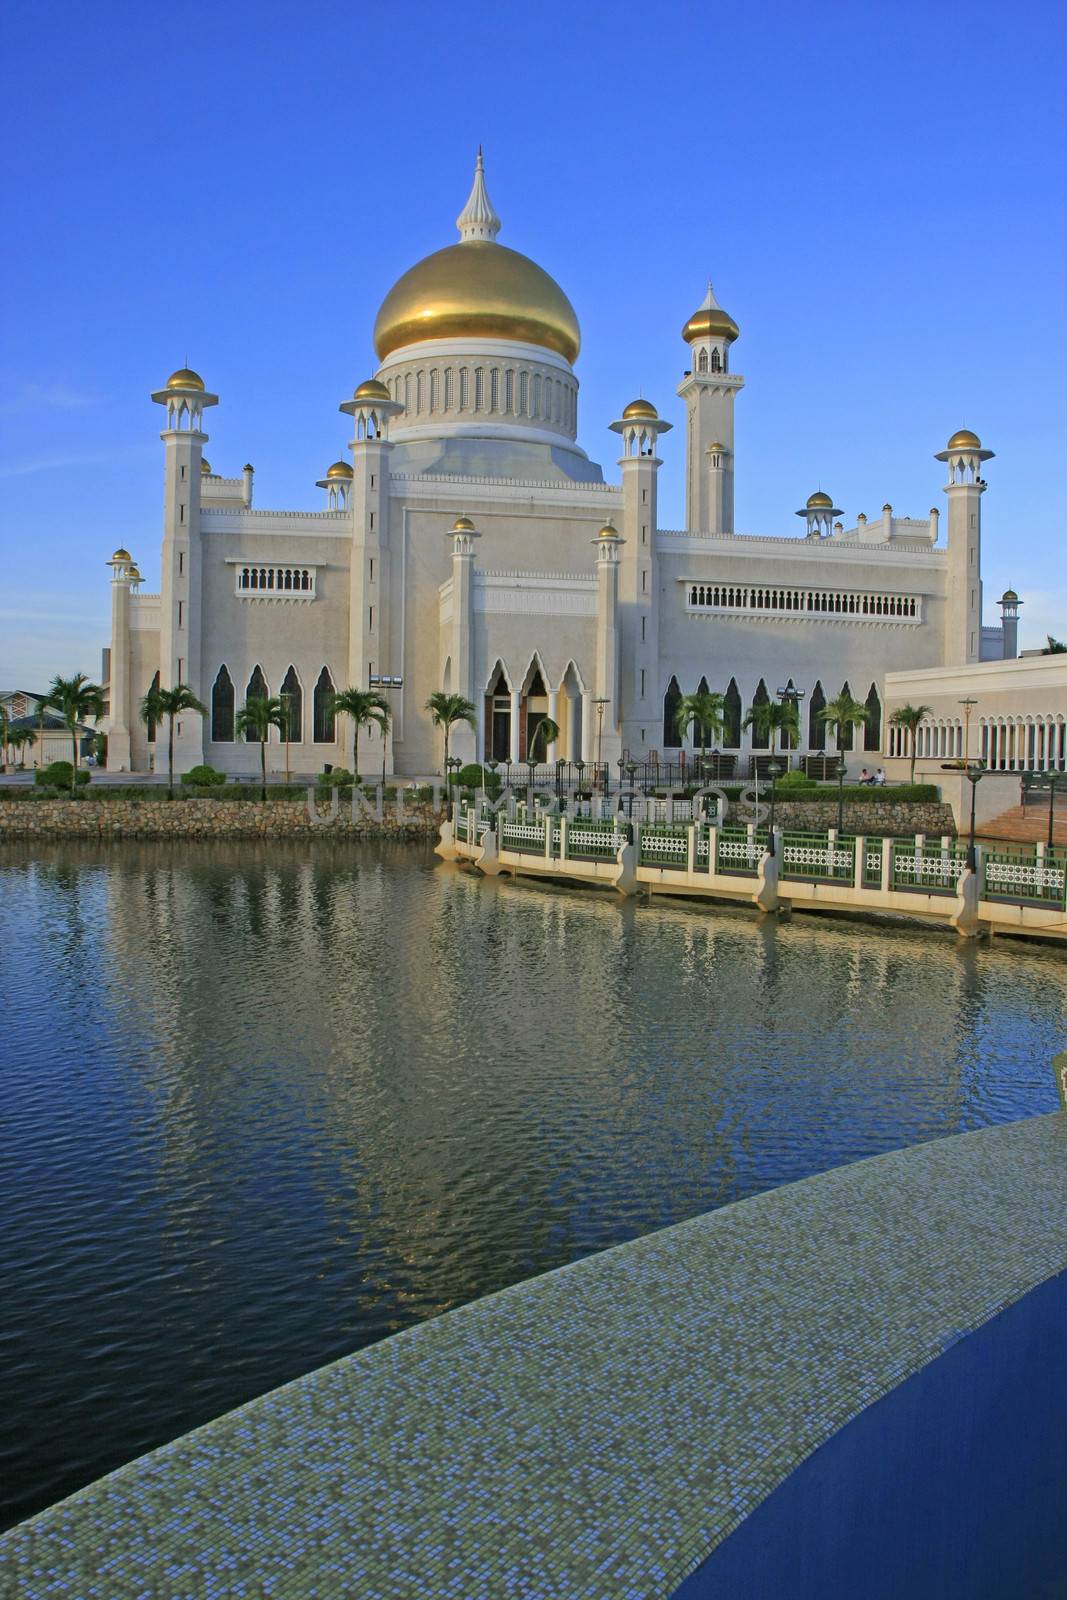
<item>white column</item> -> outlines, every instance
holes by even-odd
[[[592,705],[593,696],[590,692],[586,692],[581,695],[581,759],[587,763],[591,763],[594,758],[595,739],[594,720],[594,709]]]
[[[510,695],[510,756],[513,763],[517,763],[519,759],[519,725],[521,697],[519,691],[512,691]]]

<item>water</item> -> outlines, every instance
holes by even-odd
[[[8,846],[0,851],[0,983],[4,1000],[0,1198],[0,1353],[7,1394],[0,1412],[0,1468],[5,1523],[39,1509],[111,1468],[258,1393],[413,1322],[592,1251],[765,1188],[898,1145],[1056,1108],[1049,1058],[1067,1042],[1066,964],[1059,950],[1005,943],[965,947],[950,936],[804,918],[780,924],[749,912],[477,879],[440,865],[420,846],[241,845]]]

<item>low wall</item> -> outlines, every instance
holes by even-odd
[[[872,837],[892,835],[902,836],[921,833],[935,839],[945,835],[954,836],[957,830],[951,805],[937,802],[897,804],[873,798],[859,802],[844,802],[844,832]],[[838,810],[836,800],[803,803],[778,800],[775,807],[775,823],[785,830],[818,831],[836,827]],[[731,805],[728,820],[731,824],[746,821],[739,806]],[[761,803],[766,803],[765,792],[761,797]]]
[[[232,801],[208,799],[158,800],[44,800],[0,801],[0,841],[9,838],[75,838],[102,841],[129,839],[253,839],[265,837],[323,839],[383,837],[435,837],[441,818],[426,804],[406,804],[400,817],[394,804],[384,803],[381,818],[363,813],[353,820],[351,804],[338,803],[336,817],[329,817],[329,802],[323,801],[318,823],[311,821],[306,798],[296,801]]]
[[[1067,1441],[1062,1333],[1067,1241],[1067,1115],[1055,1114],[920,1145],[821,1174],[633,1241],[430,1320],[289,1384],[125,1467],[0,1537],[0,1593],[25,1600],[136,1600],[153,1593],[205,1594],[409,1596],[449,1600],[527,1595],[661,1599],[732,1594],[751,1600],[856,1595],[868,1600],[1052,1600],[1067,1564]]]

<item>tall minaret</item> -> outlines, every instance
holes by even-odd
[[[206,696],[201,679],[201,579],[200,512],[203,447],[209,438],[202,430],[204,408],[218,404],[218,396],[206,392],[204,381],[196,372],[184,367],[173,373],[162,390],[152,393],[151,400],[166,407],[167,426],[161,435],[165,448],[164,532],[161,567],[159,686],[166,688],[185,682],[202,701]],[[175,723],[174,770],[181,773],[203,763],[204,718],[189,714]],[[148,689],[148,684],[131,686],[135,700]]]
[[[740,332],[734,320],[717,304],[710,281],[704,300],[682,329],[682,337],[691,347],[691,368],[676,392],[686,401],[688,416],[687,451],[687,528],[715,535],[734,532],[734,398],[745,382],[740,375],[729,373],[729,349]]]
[[[986,485],[980,474],[982,463],[995,453],[983,448],[977,435],[969,430],[960,430],[951,437],[945,450],[936,454],[936,459],[948,463],[949,479],[944,491],[948,497],[947,568],[943,661],[946,666],[980,661],[981,652],[982,591],[981,574],[981,521],[980,504]]]
[[[619,603],[618,586],[621,537],[612,524],[606,523],[595,540],[597,589],[596,606],[595,696],[591,705],[596,720],[590,730],[590,759],[610,764],[619,758],[621,751],[621,717],[619,701]]]
[[[107,771],[126,772],[131,771],[131,723],[135,714],[130,689],[130,589],[136,578],[136,568],[128,551],[120,546],[107,564],[111,567],[112,617],[110,657],[109,712],[107,724]]]
[[[371,678],[403,676],[404,663],[394,657],[391,610],[389,516],[389,456],[393,448],[388,439],[389,419],[404,408],[393,402],[385,385],[374,378],[359,384],[351,400],[342,403],[339,409],[353,418],[354,432],[350,445],[353,467],[348,499],[352,533],[349,585],[349,645],[346,687],[368,690]],[[393,772],[393,744],[403,739],[403,690],[391,697],[392,725],[386,737],[386,772]]]
[[[622,746],[639,762],[651,745],[658,745],[662,716],[661,690],[658,685],[658,571],[655,548],[658,513],[658,437],[673,426],[659,418],[655,405],[641,398],[625,406],[621,418],[609,426],[622,437],[624,453],[618,462],[622,470],[624,546],[618,559],[620,732]]]
[[[474,541],[481,536],[469,517],[459,516],[448,533],[451,547],[452,617],[450,648],[451,667],[450,692],[460,695],[474,704],[478,703],[474,682],[474,623],[473,600],[474,572]],[[464,721],[453,725],[450,738],[451,753],[466,763],[477,759],[478,746],[476,733]]]
[[[1002,659],[1016,659],[1018,655],[1018,637],[1019,607],[1022,603],[1016,591],[1010,588],[1005,591],[998,604],[1002,613]]]

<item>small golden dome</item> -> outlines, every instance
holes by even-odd
[[[598,534],[598,538],[603,540],[618,539],[619,535],[617,529],[609,521],[603,525]]]
[[[355,390],[353,398],[357,400],[377,400],[388,401],[392,398],[385,384],[375,379],[370,379],[361,383]]]
[[[576,359],[580,346],[580,331],[575,311],[560,286],[532,260],[488,239],[467,239],[427,256],[405,273],[389,291],[379,310],[374,329],[374,345],[380,360],[404,346],[430,339],[504,339],[541,346],[562,355],[569,363]]]
[[[821,491],[817,491],[808,497],[806,504],[807,509],[817,509],[822,508],[833,509],[832,497]]]
[[[202,475],[210,475],[212,471],[210,464],[207,458],[202,457],[200,469]]]
[[[132,560],[129,552],[123,547],[119,547],[114,553],[112,557],[112,561],[123,561],[128,562]]]
[[[327,479],[339,479],[343,478],[348,479],[352,478],[354,474],[352,465],[340,460],[335,462],[327,469],[326,476]]]
[[[726,453],[726,448],[721,442],[715,441],[707,447],[709,453]]]
[[[956,432],[949,440],[946,448],[950,450],[967,448],[974,449],[981,449],[981,442],[977,435],[969,430],[964,429]]]
[[[472,520],[465,516],[460,516],[455,521],[450,532],[456,533],[469,532],[475,532],[475,526]]]
[[[1019,595],[1011,588],[1005,590],[1001,602],[1010,604],[1019,602]]]
[[[166,386],[168,389],[205,391],[205,384],[201,377],[194,371],[187,368],[176,370],[168,379]]]
[[[624,420],[643,418],[658,420],[658,413],[655,407],[649,401],[642,399],[637,399],[628,404],[624,409],[622,415]]]
[[[134,563],[130,568],[128,575],[130,579],[138,582],[143,580],[139,570]]]

